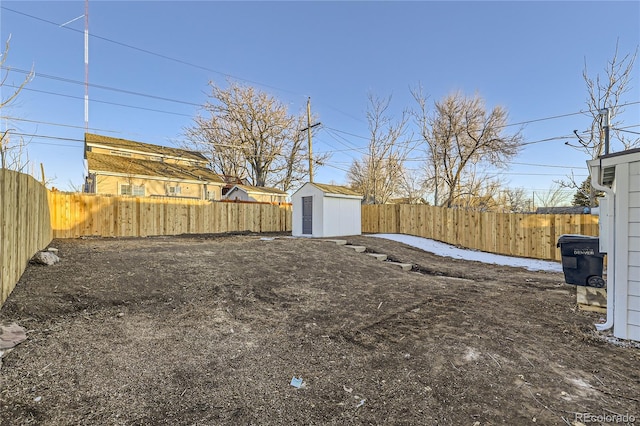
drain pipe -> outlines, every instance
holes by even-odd
[[[606,226],[608,229],[608,235],[607,268],[607,316],[605,324],[595,324],[597,331],[603,331],[611,329],[614,325],[615,275],[615,243],[616,239],[615,224],[615,194],[612,188],[605,186],[601,183],[602,173],[602,160],[600,159],[598,165],[594,164],[593,167],[597,167],[597,176],[594,175],[592,165],[588,164],[591,176],[591,183],[594,189],[604,192],[608,199],[608,208],[606,220],[607,220]],[[602,215],[599,219],[602,220]]]

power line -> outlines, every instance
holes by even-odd
[[[170,102],[183,104],[193,106],[201,107],[203,105],[187,101],[170,98],[144,93],[102,85],[94,84],[89,83],[89,87],[122,93]],[[84,82],[64,77],[40,73],[35,73],[37,77],[49,79],[77,85],[84,85]],[[22,69],[3,66],[1,68],[7,71],[17,72],[18,73],[28,74],[32,71],[27,71]]]
[[[527,166],[540,167],[555,168],[572,169],[576,169],[585,168],[583,167],[573,166],[553,165],[537,164],[529,163],[513,162],[509,162],[509,164],[522,165]]]
[[[300,96],[298,93],[285,89],[251,80],[239,77],[203,66],[162,54],[128,44],[105,37],[94,34],[90,34],[90,37],[131,49],[140,52],[161,58],[184,65],[235,79],[249,83]],[[2,9],[33,19],[49,24],[54,25],[57,27],[84,34],[84,32],[68,26],[60,27],[60,24],[46,19],[12,9],[5,6],[1,6]]]
[[[629,133],[636,134],[640,135],[640,132],[638,132],[627,130],[620,128],[614,128],[611,130],[615,130],[624,132]]]
[[[92,102],[111,105],[129,108],[149,111],[172,115],[188,117],[192,118],[192,115],[175,112],[143,107],[124,104],[114,102],[91,99],[90,101]],[[41,90],[25,87],[20,90],[24,90],[51,95],[64,97],[74,99],[78,99],[82,100],[85,98],[79,96],[71,95],[60,93]],[[8,85],[5,87],[15,87],[17,86]]]
[[[229,77],[242,81],[253,84],[300,96],[302,95],[287,89],[247,79],[190,62],[129,44],[94,34],[90,34],[91,37],[121,46],[130,49],[171,61],[184,65]],[[98,88],[106,90],[112,90],[128,94],[142,96],[170,102],[175,102],[195,106],[202,106],[191,102],[184,101],[120,89],[101,85],[89,84],[90,87]],[[83,33],[83,31],[67,26],[63,26],[56,22],[3,6],[1,6],[1,9],[58,27],[79,33]],[[576,112],[523,121],[515,123],[506,124],[500,127],[522,126],[521,125],[584,114],[593,111],[586,110]],[[38,76],[55,79],[71,83],[84,85],[84,82],[38,73]],[[355,120],[355,117],[329,105],[329,108],[333,109]],[[620,107],[640,104],[640,100],[624,104],[616,105]],[[368,139],[368,137],[364,137],[335,129],[331,129],[359,138]],[[25,70],[13,69],[13,71],[20,72],[26,72]]]

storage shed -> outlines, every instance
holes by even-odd
[[[308,182],[296,191],[292,196],[293,211],[292,224],[292,236],[325,237],[361,235],[361,207],[362,195],[346,187]]]
[[[605,324],[597,325],[598,330],[605,330],[613,327],[613,333],[615,337],[640,341],[640,148],[602,156],[588,162],[591,178],[594,188],[605,192],[605,197],[600,198],[600,251],[608,254],[607,279],[607,320]]]

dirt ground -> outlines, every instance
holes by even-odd
[[[564,284],[563,274],[537,272],[439,257],[393,241],[364,236],[346,239],[415,266],[412,272],[329,242],[284,237],[268,240],[258,234],[229,236],[54,240],[50,246],[60,249],[61,262],[51,267],[30,265],[0,312],[0,325],[16,322],[28,330],[28,339],[2,358],[0,373],[0,424],[5,425],[37,424],[48,425],[196,425],[241,424],[508,425],[621,424],[640,423],[640,348],[613,345],[592,330],[603,315],[577,310],[574,287]],[[301,388],[290,385],[293,377],[304,380]]]

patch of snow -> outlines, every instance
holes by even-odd
[[[406,244],[437,255],[458,259],[476,261],[485,263],[516,267],[523,267],[532,271],[563,272],[561,263],[557,262],[506,256],[466,249],[461,249],[448,244],[428,239],[419,237],[401,234],[372,234],[373,237],[388,239]]]

